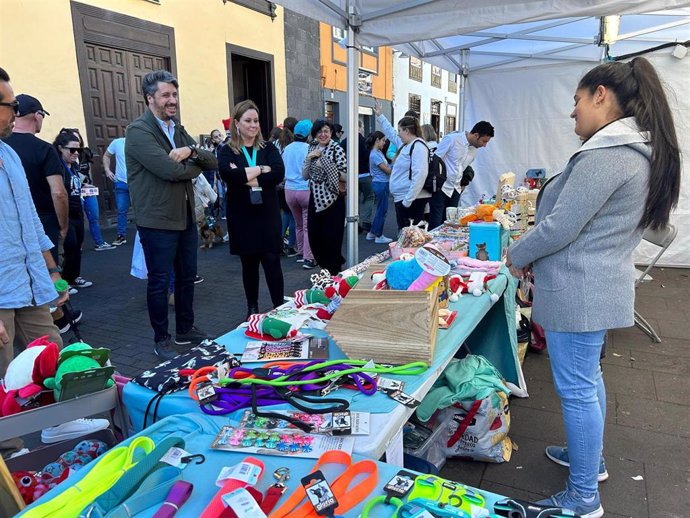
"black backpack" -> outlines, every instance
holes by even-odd
[[[440,157],[436,156],[434,151],[429,149],[427,145],[422,141],[421,141],[427,149],[429,153],[429,159],[428,174],[423,186],[423,189],[432,194],[440,191],[447,178],[446,165]],[[411,167],[412,159],[412,154],[414,146],[420,140],[415,140],[412,144],[410,150],[410,162],[409,179],[411,182],[412,176],[412,171]]]

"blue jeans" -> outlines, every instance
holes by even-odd
[[[296,233],[295,220],[292,212],[288,209],[289,210],[281,209],[282,227],[282,237],[284,238],[286,230],[289,230],[288,241],[288,247],[295,247],[296,241]]]
[[[168,292],[171,282],[171,275],[174,271],[175,316],[177,333],[187,333],[194,324],[193,302],[194,290],[194,282],[197,270],[198,235],[196,225],[188,213],[187,229],[180,231],[157,229],[139,226],[138,229],[148,271],[147,294],[147,303],[150,320],[154,333],[154,340],[159,341],[168,337]]]
[[[83,207],[89,223],[89,230],[94,242],[95,242],[96,246],[100,246],[104,242],[101,231],[99,221],[99,211],[98,200],[96,196],[85,196],[83,199]]]
[[[605,389],[600,364],[600,356],[606,330],[591,332],[561,332],[545,331],[556,393],[560,396],[565,428],[570,466],[569,485],[585,497],[596,494],[598,490],[597,476],[603,448],[603,440],[606,405]]]
[[[127,182],[115,181],[115,191],[117,211],[117,236],[126,236],[127,224],[127,216],[130,205],[130,199],[128,186]]]
[[[375,195],[375,215],[372,222],[371,233],[378,237],[382,236],[388,208],[389,198],[389,182],[381,182],[373,181],[371,186]]]

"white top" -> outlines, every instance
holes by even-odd
[[[125,154],[125,138],[123,137],[112,140],[107,149],[107,152],[115,157],[115,181],[127,183],[127,176]]]
[[[436,150],[435,154],[443,160],[446,166],[447,175],[447,179],[442,187],[442,191],[450,198],[455,190],[460,194],[461,190],[460,182],[462,178],[462,174],[466,167],[472,163],[477,153],[477,148],[470,145],[466,137],[466,133],[461,131],[447,134],[441,141]]]
[[[421,137],[405,145],[384,115],[379,115],[377,119],[386,137],[397,146],[400,151],[394,163],[390,177],[389,188],[395,202],[402,202],[404,206],[409,208],[414,200],[420,198],[429,198],[432,194],[422,189],[428,174],[428,165],[429,151]],[[419,142],[414,147],[412,157],[410,151],[414,142]],[[410,181],[410,166],[412,171],[412,178]]]

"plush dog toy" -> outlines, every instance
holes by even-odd
[[[46,378],[54,376],[57,368],[59,350],[57,345],[49,340],[46,335],[30,343],[9,365],[4,379],[0,384],[0,416],[6,416],[18,413],[26,408],[21,405],[20,401],[30,400],[37,397],[44,389],[43,385]],[[51,403],[52,399],[44,402]]]
[[[109,349],[95,349],[86,343],[78,342],[63,348],[60,352],[58,362],[58,366],[54,377],[46,378],[44,382],[46,388],[52,389],[57,401],[61,401],[62,381],[65,374],[90,370],[101,369],[108,369],[111,376],[115,368],[105,366],[109,357]],[[104,388],[111,387],[115,384],[113,379],[108,379]]]

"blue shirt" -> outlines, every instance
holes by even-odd
[[[125,138],[123,137],[112,140],[106,151],[115,157],[115,181],[127,183],[127,177],[125,153]]]
[[[168,120],[169,124],[159,118],[155,117],[164,134],[166,135],[171,144],[173,149],[175,149],[176,145],[174,141],[175,127],[175,121],[172,119]]]
[[[389,175],[384,172],[379,166],[381,164],[388,164],[381,150],[372,150],[370,154],[369,163],[369,169],[371,173],[372,177],[372,182],[389,182]]]
[[[295,141],[286,146],[283,152],[282,157],[285,168],[285,190],[305,191],[309,190],[308,181],[302,178],[302,169],[304,161],[308,152],[309,145],[305,142],[299,142]]]
[[[52,250],[53,244],[45,233],[33,203],[25,173],[19,157],[11,147],[0,140],[0,251],[0,309],[18,309],[23,307],[44,305],[56,299],[57,293],[50,278],[42,252]]]

